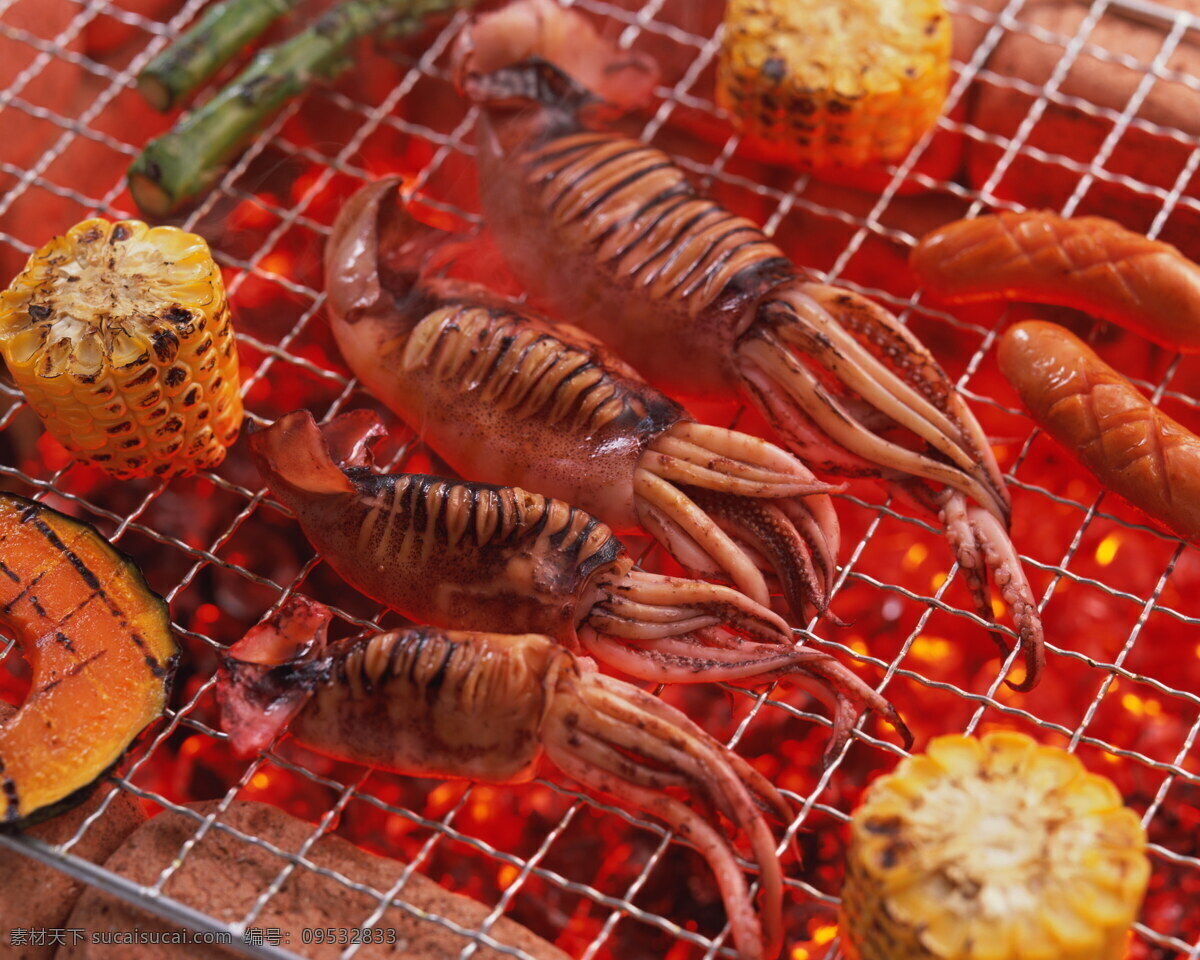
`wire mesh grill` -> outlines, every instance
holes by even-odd
[[[752,163],[711,99],[711,69],[719,47],[719,6],[653,0],[641,5],[576,0],[602,27],[677,62],[642,133],[671,151],[704,187],[753,218],[820,275],[876,297],[913,325],[950,369],[998,445],[1016,500],[1016,540],[1049,624],[1047,681],[1034,694],[1018,695],[1001,686],[1006,667],[989,651],[983,623],[969,608],[934,524],[856,491],[842,496],[844,522],[857,539],[844,558],[833,594],[872,612],[844,627],[819,625],[810,641],[859,666],[925,736],[1002,723],[1083,752],[1088,765],[1136,785],[1155,869],[1152,891],[1168,888],[1167,908],[1144,914],[1131,947],[1138,956],[1200,958],[1200,930],[1188,906],[1200,884],[1200,852],[1193,839],[1200,808],[1200,769],[1192,750],[1200,729],[1200,558],[1182,543],[1149,528],[1067,463],[1019,411],[994,370],[995,312],[940,312],[876,262],[888,250],[893,262],[913,244],[911,187],[941,199],[944,219],[990,207],[1022,209],[1007,181],[1018,164],[1035,164],[1073,183],[1056,205],[1066,214],[1088,209],[1105,188],[1133,197],[1149,235],[1172,236],[1191,225],[1200,200],[1189,193],[1200,159],[1196,138],[1144,108],[1158,82],[1200,93],[1200,79],[1171,64],[1197,22],[1187,13],[1133,0],[1080,4],[1067,32],[1022,18],[1023,0],[982,6],[952,1],[950,11],[978,27],[978,41],[960,61],[937,137],[955,136],[986,159],[987,169],[968,186],[927,173],[928,136],[873,194],[854,194]],[[0,845],[45,861],[179,923],[240,936],[295,871],[312,871],[375,899],[378,908],[346,924],[377,925],[389,907],[407,911],[460,937],[464,959],[483,946],[525,957],[491,935],[500,916],[537,913],[535,889],[569,899],[575,912],[544,919],[538,932],[588,931],[564,941],[587,960],[610,954],[619,940],[631,955],[731,956],[723,925],[681,912],[663,915],[638,904],[680,845],[662,828],[546,779],[532,786],[548,810],[518,843],[494,843],[471,811],[498,801],[490,787],[453,786],[436,805],[397,804],[375,771],[321,763],[285,742],[231,769],[212,815],[202,816],[178,802],[187,793],[150,776],[165,754],[225,739],[209,722],[214,676],[199,668],[177,687],[173,707],[113,778],[116,788],[195,820],[195,833],[152,885],[138,885],[73,854],[112,796],[64,843],[52,847],[27,837],[0,836]],[[471,176],[473,110],[447,108],[446,51],[465,19],[461,13],[427,35],[412,57],[372,54],[374,67],[283,111],[181,224],[212,238],[236,311],[248,418],[262,424],[302,402],[324,417],[365,401],[324,334],[317,262],[339,196],[397,165],[430,207],[476,222]],[[181,483],[107,483],[44,442],[18,390],[3,382],[0,434],[13,454],[0,468],[9,485],[93,522],[146,567],[197,664],[298,589],[332,605],[351,624],[371,627],[388,621],[343,589],[315,555],[268,567],[250,541],[276,544],[290,520],[266,495],[239,447],[221,469]],[[0,0],[0,36],[17,55],[0,98],[0,177],[0,252],[22,257],[84,215],[135,216],[122,175],[143,141],[165,124],[138,114],[132,82],[139,68],[195,17],[205,0],[188,0],[165,22],[99,1],[64,0],[55,27],[30,25],[27,0]],[[798,811],[787,832],[805,837],[816,856],[787,882],[798,926],[788,931],[792,960],[836,956],[837,836],[867,776],[892,766],[901,749],[862,731],[823,773],[810,761],[827,721],[780,688],[765,692],[679,693],[744,751],[763,738],[782,755],[762,761]],[[278,874],[239,921],[228,923],[186,908],[164,890],[208,832],[221,831],[278,856]],[[487,918],[471,930],[406,904],[404,886],[448,847],[496,873]],[[382,816],[415,838],[389,889],[368,888],[308,858],[318,838]],[[313,834],[300,849],[287,852],[221,821],[230,803],[282,775],[309,794]],[[1196,364],[1093,331],[1102,351],[1121,346],[1121,367],[1185,424],[1200,421]],[[561,855],[601,821],[633,839],[632,864],[609,875]],[[1139,77],[1121,110],[1064,90],[1081,56]],[[993,69],[990,55],[1014,34],[1062,48],[1044,83]],[[1046,147],[1038,127],[1056,109],[1072,109],[1108,129],[1084,157]],[[1009,135],[984,128],[961,109],[983,87],[1026,96],[1029,103]],[[1178,169],[1159,183],[1112,162],[1135,134],[1177,147]],[[1112,14],[1152,24],[1158,40],[1148,59],[1093,43],[1095,26]],[[122,59],[95,57],[82,39],[100,25],[134,37]],[[10,151],[26,128],[42,137],[37,155],[24,160]],[[429,455],[411,439],[392,448],[396,467]],[[290,956],[277,946],[242,944],[252,956]],[[1174,643],[1170,664],[1152,638],[1165,635]],[[79,90],[65,98],[57,75],[79,80]],[[699,124],[709,135],[684,141]]]

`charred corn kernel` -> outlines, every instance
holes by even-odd
[[[746,140],[778,161],[815,169],[899,160],[934,123],[944,104],[950,77],[951,26],[940,0],[728,0],[717,84],[718,101],[730,112]]]
[[[874,782],[853,816],[840,922],[849,960],[1120,960],[1125,954],[1128,931],[1145,892],[1149,872],[1143,827],[1108,779],[1086,771],[1076,756],[1015,733],[1002,732],[975,739],[955,735],[932,740],[926,754],[908,758],[891,774]]]
[[[49,431],[79,460],[99,466],[117,477],[180,475],[219,464],[239,431],[242,415],[237,352],[222,277],[203,238],[170,226],[150,228],[141,221],[85,220],[32,254],[24,270],[0,296],[0,350],[12,376]]]

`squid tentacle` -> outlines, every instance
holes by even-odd
[[[821,572],[826,593],[832,589],[837,570],[837,548],[840,538],[840,530],[834,513],[828,503],[819,503],[807,498],[803,501],[780,501],[775,504],[790,520],[794,528],[804,541]]]
[[[772,574],[782,586],[790,609],[799,617],[810,607],[823,614],[827,604],[826,590],[838,550],[839,529],[834,511],[825,494],[839,488],[817,481],[806,467],[772,444],[730,431],[681,420],[650,443],[635,472],[634,491],[639,520],[677,559],[703,574],[725,578],[758,603],[769,603],[769,588],[763,574]]]
[[[973,472],[974,465],[968,453],[957,441],[958,428],[944,413],[859,343],[853,335],[808,294],[804,286],[792,288],[784,286],[758,305],[759,322],[775,325],[782,340],[830,371],[839,381],[869,404],[914,433],[964,471]]]
[[[993,620],[993,611],[987,588],[987,576],[989,572],[1003,599],[1011,610],[1015,629],[1023,650],[1026,675],[1020,683],[1005,680],[1016,691],[1028,691],[1035,686],[1045,665],[1044,635],[1038,608],[1020,560],[1004,527],[991,513],[968,504],[960,494],[954,493],[942,497],[940,516],[946,527],[947,537],[979,613],[984,619]],[[1004,657],[1011,653],[1011,646],[999,631],[990,631]]]
[[[769,603],[768,589],[762,574],[746,554],[713,520],[712,516],[692,498],[657,474],[640,467],[635,471],[634,488],[640,518],[647,527],[645,513],[650,512],[668,521],[688,540],[681,544],[671,534],[674,530],[661,523],[661,528],[666,537],[664,544],[673,555],[686,550],[689,557],[698,552],[707,562],[707,571],[718,572],[728,577],[744,594],[762,605]]]
[[[992,609],[987,589],[986,570],[974,528],[968,515],[967,502],[960,494],[950,493],[941,498],[939,517],[945,528],[947,538],[962,573],[964,581],[979,612],[985,619],[992,620]],[[991,635],[1005,656],[1011,649],[1002,634],[992,630]]]
[[[709,735],[683,714],[651,695],[599,674],[587,677],[602,693],[588,692],[587,699],[596,712],[588,733],[605,733],[606,742],[596,745],[610,751],[612,757],[623,759],[630,753],[643,753],[656,764],[654,780],[646,786],[684,785],[686,776],[705,784],[717,783],[726,787],[726,791],[695,792],[694,801],[711,801],[713,807],[735,823],[746,819],[749,812],[745,805],[730,803],[730,796],[741,798],[730,774],[737,780],[759,810],[771,814],[782,826],[790,823],[794,812],[776,787],[735,752],[721,749]],[[802,855],[793,837],[788,846],[799,862]],[[680,775],[664,771],[684,770]]]
[[[726,622],[759,640],[776,643],[790,643],[791,631],[782,618],[739,592],[723,585],[650,573],[633,567],[619,579],[602,581],[598,586],[599,596],[596,607],[628,601],[650,605],[682,606],[693,610],[697,616],[710,617],[715,622]]]
[[[783,477],[792,477],[818,485],[820,481],[801,462],[777,446],[754,436],[729,429],[688,420],[680,422],[672,431],[672,436],[712,452],[721,457],[749,464]]]
[[[712,867],[725,904],[734,940],[740,955],[750,960],[763,960],[777,955],[778,947],[767,937],[767,927],[755,914],[750,902],[749,890],[745,877],[724,837],[699,815],[682,803],[626,778],[619,773],[601,767],[604,757],[588,749],[588,744],[577,736],[569,748],[552,740],[547,743],[547,754],[561,770],[595,792],[631,802],[655,816],[694,844]],[[776,937],[782,941],[781,932]]]
[[[619,680],[597,672],[594,676],[595,683],[617,696],[630,700],[645,711],[662,720],[675,723],[690,732],[693,736],[703,740],[709,736],[695,722],[658,698],[638,688],[633,688]],[[792,820],[793,810],[772,782],[753,767],[737,753],[730,752],[724,755],[755,799],[760,808],[773,814],[780,824],[785,825]],[[799,861],[800,855],[798,849],[794,851]]]
[[[719,621],[716,617],[706,616],[695,616],[691,618],[678,620],[664,625],[652,623],[640,618],[622,616],[601,605],[593,609],[587,618],[587,624],[596,629],[613,636],[628,640],[648,641],[673,636],[681,632],[691,632],[718,625]]]
[[[820,615],[827,609],[832,570],[827,564],[828,555],[807,539],[805,533],[811,533],[811,527],[799,529],[789,514],[770,501],[749,501],[698,491],[695,495],[698,504],[724,529],[763,556],[777,578],[790,608],[800,613],[810,606]]]
[[[819,481],[799,461],[772,445],[746,434],[681,420],[650,442],[640,465],[653,470],[656,462],[674,468],[682,462],[701,469],[688,475],[685,482],[740,496],[777,498],[839,492],[840,486]],[[704,478],[708,483],[697,483]]]
[[[962,492],[981,503],[994,504],[996,499],[990,489],[973,476],[950,465],[887,440],[863,426],[805,365],[796,358],[786,343],[786,337],[779,324],[765,324],[746,335],[738,348],[741,376],[753,382],[759,395],[772,399],[767,413],[775,413],[781,406],[796,405],[834,442],[869,463],[879,465],[869,472],[879,474],[879,466],[902,474],[915,475]],[[787,421],[773,417],[778,428],[787,430]]]
[[[707,735],[697,737],[683,724],[666,722],[629,699],[617,700],[608,686],[593,683],[593,675],[586,674],[551,701],[542,727],[548,758],[567,773],[595,790],[629,800],[654,813],[695,842],[713,865],[727,904],[732,904],[730,920],[738,950],[749,957],[774,957],[782,943],[782,872],[772,835],[760,815],[754,798],[728,758]],[[734,860],[728,841],[687,806],[663,793],[659,773],[662,765],[683,775],[747,837],[761,877],[762,920],[753,914],[744,875]]]
[[[1044,635],[1038,607],[1018,556],[1005,529],[992,515],[972,506],[968,514],[985,562],[1004,601],[1012,611],[1013,622],[1024,651],[1026,676],[1022,682],[1009,684],[1015,690],[1028,691],[1036,684],[1045,665]]]
[[[801,688],[829,706],[833,719],[833,732],[824,754],[827,761],[841,751],[858,719],[867,710],[875,711],[898,731],[906,743],[911,744],[912,736],[892,705],[857,675],[827,653],[796,647],[783,648],[746,641],[725,634],[715,644],[712,630],[644,640],[636,646],[622,644],[592,630],[582,630],[579,636],[585,650],[599,661],[639,679],[659,683],[685,682],[700,674],[711,680],[755,688],[778,680]]]
[[[1007,525],[1011,508],[1011,497],[988,440],[980,424],[962,397],[927,348],[889,311],[853,291],[824,285],[808,284],[803,289],[868,349],[878,353],[883,362],[949,420],[957,443],[966,451],[977,466],[976,473],[994,494],[1001,509],[998,515]]]

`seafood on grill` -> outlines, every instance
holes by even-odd
[[[830,655],[794,646],[788,625],[772,611],[727,586],[650,573],[637,568],[609,527],[568,503],[517,489],[414,474],[380,474],[370,469],[368,445],[384,428],[369,410],[345,414],[319,429],[309,412],[299,411],[250,436],[251,453],[273,494],[295,513],[305,534],[330,565],[358,590],[415,620],[447,628],[541,633],[639,679],[670,683],[722,681],[754,686],[780,680],[799,686],[830,705],[834,727],[826,755],[840,749],[862,709],[876,710],[909,740],[908,731],[888,702]]]
[[[165,706],[178,652],[164,601],[150,589],[133,561],[118,552],[90,525],[14,494],[0,495],[0,621],[21,648],[32,670],[31,689],[17,713],[0,727],[0,824],[29,825],[84,799],[95,781],[118,761],[142,730],[160,716]]]
[[[712,866],[722,893],[738,953],[746,959],[776,957],[782,942],[782,868],[763,810],[788,823],[790,808],[772,784],[675,709],[638,688],[603,675],[545,635],[509,635],[415,627],[326,645],[329,610],[296,596],[222,656],[217,676],[223,724],[236,750],[263,749],[286,724],[295,739],[319,753],[413,775],[467,779],[499,784],[522,783],[534,778],[543,757],[593,793],[608,796],[659,819],[693,843]],[[760,912],[755,907],[720,814],[746,840],[760,879]],[[702,815],[669,791],[678,788],[705,810]]]
[[[755,225],[702,197],[665,153],[632,139],[587,128],[582,121],[594,96],[547,62],[534,60],[484,76],[465,74],[464,89],[483,108],[479,132],[479,182],[485,217],[514,273],[539,305],[596,333],[654,383],[674,394],[741,395],[763,412],[790,448],[812,468],[835,474],[878,478],[922,507],[939,513],[982,618],[993,617],[986,584],[988,571],[1011,613],[1026,662],[1022,690],[1036,684],[1044,659],[1040,615],[1008,532],[1010,496],[980,424],[928,350],[889,312],[851,291],[809,281]]]
[[[1160,410],[1127,379],[1102,360],[1083,341],[1061,326],[1041,321],[1027,321],[1011,326],[1000,342],[998,357],[1001,371],[1017,391],[1036,422],[1076,457],[1105,485],[1181,538],[1200,545],[1200,438]]]
[[[622,49],[599,35],[590,20],[572,8],[563,6],[554,0],[514,0],[499,9],[478,14],[456,37],[452,55],[455,72],[461,77],[470,74],[487,74],[536,55],[568,72],[587,88],[599,92],[602,98],[597,107],[607,104],[617,111],[628,111],[648,106],[659,78],[659,66],[653,58],[632,49]]]
[[[1200,268],[1172,245],[1147,238],[1101,216],[1064,218],[1050,211],[1029,211],[1020,213],[1008,212],[956,221],[925,235],[913,250],[909,262],[920,283],[948,304],[1008,299],[1072,307],[1117,324],[1169,349],[1190,353],[1200,352]]]
[[[171,227],[149,227],[140,221],[91,219],[79,223],[32,254],[26,267],[0,295],[0,350],[11,375],[51,434],[80,462],[96,466],[119,478],[150,476],[169,478],[218,465],[237,436],[243,415],[237,350],[221,273],[202,237]]]
[[[718,103],[729,111],[738,130],[752,148],[770,158],[815,170],[899,161],[931,129],[940,114],[950,85],[951,21],[940,0],[840,0],[835,5],[818,0],[730,0],[726,5],[716,91]],[[596,90],[568,65],[569,70],[583,86]]]
[[[997,731],[978,739],[957,735],[933,738],[926,753],[905,758],[893,772],[874,781],[853,815],[839,925],[848,960],[1024,960],[1035,955],[1056,960],[1120,960],[1127,955],[1128,931],[1137,914],[1150,875],[1143,824],[1108,778],[1087,772],[1076,755],[1013,732]]]
[[[399,179],[389,179],[364,187],[342,211],[326,250],[327,294],[335,337],[351,369],[376,397],[409,423],[462,477],[526,488],[576,504],[619,533],[643,526],[693,573],[727,580],[761,605],[770,603],[768,576],[779,584],[795,616],[824,611],[835,571],[839,528],[827,490],[795,457],[767,442],[740,432],[700,424],[582,331],[555,324],[478,285],[435,275],[438,258],[446,256],[450,235],[416,221],[398,198]]]

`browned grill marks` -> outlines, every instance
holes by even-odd
[[[521,155],[529,183],[541,188],[543,207],[568,228],[578,227],[600,253],[600,261],[615,271],[617,277],[649,290],[655,299],[682,301],[693,315],[740,287],[736,282],[742,274],[756,275],[762,263],[782,261],[782,254],[755,225],[696,195],[695,190],[663,152],[631,140],[600,134],[580,134],[557,139]],[[660,278],[668,284],[664,289],[652,289]]]
[[[61,555],[65,557],[72,567],[92,592],[90,596],[66,617],[62,619],[62,623],[93,598],[101,599],[122,628],[128,631],[129,637],[143,653],[146,664],[154,676],[161,677],[166,675],[169,665],[159,663],[147,650],[146,642],[136,631],[129,631],[129,621],[120,607],[101,586],[98,577],[76,554],[67,547],[51,527],[40,519],[38,508],[34,505],[22,511],[21,522],[31,524],[51,545]],[[46,614],[36,602],[36,598],[31,596],[30,601],[41,616]]]
[[[609,263],[620,259],[639,244],[669,216],[693,199],[693,194],[687,183],[682,183],[649,200],[631,217],[615,222],[596,238],[596,245],[602,247],[609,237],[631,223],[638,223],[657,206],[664,206],[649,223],[645,224],[641,232],[628,237],[608,259]]]
[[[3,612],[7,614],[11,612],[17,605],[29,595],[31,590],[38,584],[44,575],[45,571],[41,571],[27,583],[23,587],[20,592],[3,606]],[[45,613],[38,605],[35,597],[29,597],[31,603],[41,616]]]
[[[559,204],[570,195],[571,191],[586,185],[587,181],[607,166],[623,159],[635,157],[640,151],[632,145],[624,149],[611,152],[594,161],[577,166],[573,164],[556,172],[553,178],[547,178],[549,183],[555,179],[561,179],[556,186],[559,191],[547,208],[551,213],[555,212]],[[578,214],[571,219],[578,219]],[[561,176],[566,173],[566,177]]]
[[[16,783],[11,777],[3,776],[2,789],[6,802],[5,821],[12,822],[19,818],[19,796]],[[0,773],[2,773],[2,765],[0,765]]]
[[[416,685],[416,669],[422,652],[429,639],[429,632],[425,630],[419,630],[416,634],[415,643],[406,649],[405,653],[408,660],[407,678],[410,684]]]
[[[100,582],[94,572],[72,551],[67,547],[54,531],[30,508],[22,514],[22,522],[29,522],[49,541],[52,547],[64,556],[90,589],[97,592],[101,591]]]
[[[445,651],[441,663],[427,683],[426,688],[426,699],[431,703],[436,699],[445,679],[452,658],[459,645],[452,641],[446,640],[444,644]]]
[[[79,661],[65,670],[57,677],[37,690],[31,693],[31,698],[48,692],[65,680],[78,675],[85,669],[104,655],[106,651],[102,649],[97,651],[85,660]]]
[[[405,351],[405,369],[427,369],[442,382],[453,385],[466,394],[482,394],[486,403],[524,419],[535,419],[554,425],[561,423],[593,433],[616,420],[641,421],[649,412],[638,391],[595,360],[591,351],[548,334],[518,315],[476,307],[458,307],[453,313],[433,312],[417,326]]]
[[[600,192],[571,217],[572,221],[582,220],[593,213],[616,194],[644,178],[657,171],[669,168],[673,165],[666,161],[648,164],[634,171]]]

